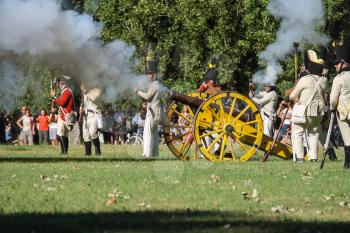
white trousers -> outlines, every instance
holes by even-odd
[[[155,157],[159,156],[159,142],[158,127],[159,123],[158,121],[154,121],[152,116],[151,113],[147,113],[144,126],[143,137],[143,156],[146,157]]]
[[[338,115],[337,118],[339,127],[344,143],[345,146],[350,146],[350,123],[349,119],[348,121],[340,121]]]
[[[264,114],[264,112],[261,112],[262,117],[263,121],[264,134],[270,137],[273,137],[274,136],[273,129],[273,122],[269,117]]]
[[[97,138],[98,136],[98,127],[96,115],[93,113],[88,113],[87,116],[84,117],[83,124],[83,138],[84,142],[88,142]]]
[[[65,122],[61,118],[61,116],[58,116],[57,127],[57,135],[61,137],[64,136],[64,137],[68,137],[69,130]]]
[[[293,152],[296,156],[296,158],[300,159],[304,159],[304,150],[303,137],[306,131],[306,135],[308,143],[308,156],[309,160],[313,159],[317,159],[319,142],[318,144],[318,142],[320,127],[320,123],[322,119],[322,116],[308,116],[306,120],[306,123],[300,124],[292,123],[292,146]]]

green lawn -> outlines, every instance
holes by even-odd
[[[191,232],[347,232],[350,225],[350,171],[343,171],[343,154],[338,150],[339,161],[335,162],[326,161],[324,170],[319,170],[319,163],[307,163],[298,164],[273,158],[264,164],[257,159],[244,163],[211,163],[203,160],[195,161],[178,161],[171,155],[166,146],[161,146],[161,158],[144,160],[140,155],[142,151],[141,147],[108,146],[103,146],[103,156],[84,157],[82,146],[71,147],[69,157],[58,156],[59,147],[43,146],[24,147],[20,146],[0,146],[0,232]]]

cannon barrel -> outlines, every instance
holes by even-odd
[[[178,102],[195,108],[199,108],[200,106],[205,100],[197,98],[198,97],[193,97],[183,94],[173,91],[170,94],[170,99],[176,102]]]
[[[178,102],[189,106],[194,108],[198,109],[205,100],[195,97],[193,97],[183,94],[173,91],[171,91],[170,94],[170,99],[176,102]],[[249,116],[248,116],[244,114],[239,117],[239,119],[244,122],[250,121],[249,120]],[[217,104],[213,103],[209,105],[211,108],[216,110],[217,112],[220,108],[221,107]],[[241,111],[241,110],[235,108],[232,112],[232,116],[234,116],[234,117],[238,116]],[[223,106],[224,112],[228,113],[230,112],[230,108],[229,107]]]

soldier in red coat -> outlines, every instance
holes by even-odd
[[[61,93],[59,97],[56,96],[56,88],[51,88],[51,93],[52,101],[59,106],[58,115],[59,115],[57,123],[57,133],[58,139],[60,143],[61,149],[61,154],[67,154],[69,142],[68,137],[68,132],[70,131],[69,118],[73,111],[74,105],[73,93],[71,89],[67,85],[67,81],[71,78],[67,76],[57,76],[54,83],[60,87]]]

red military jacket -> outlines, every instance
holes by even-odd
[[[58,97],[53,97],[53,101],[60,106],[59,110],[60,116],[63,121],[66,121],[66,114],[68,114],[72,112],[73,111],[74,103],[73,94],[71,89],[67,87],[65,87],[62,91],[60,96]]]

